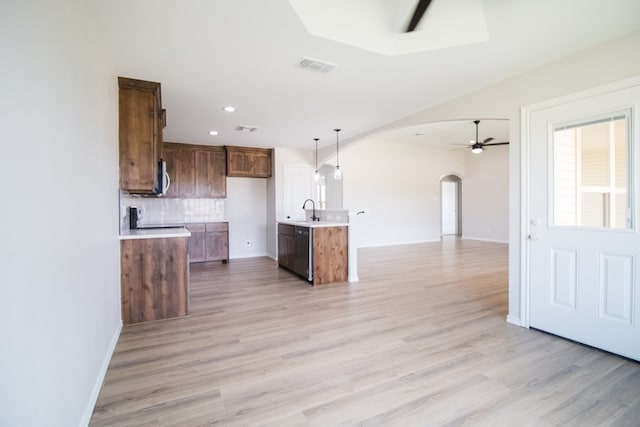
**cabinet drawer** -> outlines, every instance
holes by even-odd
[[[224,232],[228,231],[228,223],[224,222],[221,222],[217,223],[207,223],[206,226],[206,232]]]
[[[205,232],[205,224],[186,224],[185,226],[191,233],[204,232]]]
[[[286,224],[280,224],[282,223],[278,224],[278,233],[283,234],[294,236],[294,226]]]

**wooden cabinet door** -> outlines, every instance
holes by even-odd
[[[157,178],[157,168],[156,137],[155,98],[152,92],[126,88],[121,88],[119,94],[119,101],[120,119],[119,124],[120,188],[132,192],[153,193]]]
[[[196,197],[203,198],[222,198],[226,197],[226,153],[223,147],[211,147],[196,150],[195,154],[196,186]]]
[[[206,223],[206,250],[205,261],[228,261],[229,256],[228,237],[228,223],[224,222],[218,223]]]
[[[206,246],[206,241],[205,224],[189,224],[185,227],[192,233],[188,240],[189,262],[204,262],[206,259],[206,254],[205,250]]]
[[[176,163],[176,168],[174,178],[174,183],[176,184],[179,197],[192,198],[196,196],[196,169],[195,152],[188,148],[181,148],[177,150]]]
[[[226,198],[226,150],[222,147],[216,147],[166,142],[164,146],[164,158],[167,162],[167,170],[172,181],[171,185],[167,193],[167,197],[190,198]]]
[[[293,263],[295,252],[294,228],[292,225],[284,224],[278,224],[278,264],[289,269],[293,269]]]
[[[167,163],[167,171],[171,180],[171,184],[167,192],[167,197],[188,198],[196,197],[196,161],[195,152],[188,146],[184,146],[178,143],[165,143],[163,152],[164,158]]]
[[[157,179],[158,163],[162,154],[162,131],[165,121],[165,114],[161,107],[160,90],[160,84],[158,83],[119,77],[119,156],[120,188],[131,193],[155,193],[157,186]]]
[[[272,149],[267,149],[244,147],[237,147],[227,146],[227,176],[234,177],[254,177],[258,178],[269,177],[272,175]]]

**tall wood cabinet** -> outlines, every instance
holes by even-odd
[[[163,155],[167,163],[167,171],[171,179],[171,185],[167,192],[167,197],[186,198],[226,198],[226,153],[224,147],[194,145],[177,143],[164,142]]]
[[[119,91],[119,152],[120,188],[132,193],[151,194],[156,192],[157,187],[158,163],[162,156],[162,130],[166,124],[166,112],[162,108],[160,83],[145,81],[122,77],[118,77]]]
[[[232,177],[251,177],[262,178],[271,177],[272,173],[272,149],[245,147],[226,146],[227,166],[227,176]]]

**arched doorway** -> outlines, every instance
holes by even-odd
[[[445,176],[440,180],[441,186],[441,236],[445,236],[449,235],[458,236],[462,236],[462,220],[461,197],[461,178],[456,175],[451,174]]]

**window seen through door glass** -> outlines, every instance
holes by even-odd
[[[624,114],[611,117],[607,117],[583,123],[555,127],[553,138],[554,171],[553,178],[554,201],[553,208],[553,224],[559,226],[571,226],[613,228],[631,228],[631,213],[629,196],[628,143],[628,116]]]

